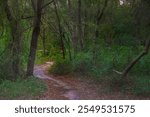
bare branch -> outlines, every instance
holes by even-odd
[[[120,75],[122,75],[122,72],[116,71],[118,70],[113,70],[114,72]]]
[[[131,63],[122,71],[124,72],[119,72],[115,70],[112,70],[115,72],[121,75],[121,77],[126,77],[128,73],[133,67],[141,58],[147,54],[148,54],[148,53],[150,46],[150,39],[146,41],[146,44],[144,49]]]
[[[43,9],[54,2],[54,0],[51,1],[42,6],[41,9]]]
[[[30,19],[36,17],[34,16],[25,16],[27,17],[22,16],[21,19]]]
[[[107,8],[108,2],[110,0],[105,0],[105,2],[101,12],[100,13],[100,9],[99,8],[97,21],[100,22],[100,19],[101,21],[103,14],[104,16],[105,9]]]

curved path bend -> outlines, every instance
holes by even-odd
[[[133,95],[132,92],[125,93],[121,91],[118,90],[114,91],[110,90],[108,86],[98,83],[94,82],[87,78],[86,79],[77,76],[76,78],[71,76],[61,76],[55,77],[51,76],[48,74],[48,70],[51,66],[54,63],[52,62],[46,62],[45,64],[37,66],[35,66],[34,71],[34,75],[39,78],[43,80],[47,85],[48,89],[46,93],[43,95],[39,97],[36,98],[41,99],[52,100],[50,99],[57,100],[65,100],[63,99],[70,100],[79,100],[77,99],[86,100],[105,100],[110,99],[108,100],[124,99],[128,100],[129,99],[150,99],[148,98],[138,97]]]
[[[59,93],[60,97],[64,98],[63,97],[65,98],[63,99],[75,100],[79,99],[79,96],[76,90],[66,83],[58,79],[56,79],[48,75],[48,70],[53,63],[54,62],[46,62],[45,64],[37,66],[35,66],[34,71],[34,76],[44,80],[46,80],[46,82],[50,81],[50,83],[51,81],[54,88],[52,89],[58,88],[56,89],[60,89],[61,92],[64,92],[60,94]]]

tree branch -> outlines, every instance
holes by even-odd
[[[103,14],[104,16],[104,12],[107,7],[108,3],[109,0],[105,0],[104,6],[103,7],[101,12],[100,14],[100,10],[99,8],[97,21],[100,22],[100,19],[101,21]]]
[[[42,6],[41,9],[43,9],[54,2],[54,0],[51,1]]]
[[[36,17],[34,16],[25,16],[27,17],[22,16],[21,19],[30,19]]]
[[[7,17],[7,18],[9,21],[13,21],[14,19],[14,18],[11,12],[10,8],[8,4],[8,0],[3,0],[5,10]]]
[[[115,70],[112,70],[117,73],[118,75],[119,73],[122,77],[126,77],[128,73],[133,67],[141,58],[147,54],[148,54],[148,53],[150,46],[150,39],[146,41],[146,44],[144,49],[131,63],[122,71],[124,72],[120,72]]]

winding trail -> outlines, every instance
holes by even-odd
[[[49,68],[53,63],[54,62],[45,62],[47,63],[39,66],[35,66],[34,71],[34,76],[39,78],[45,80],[51,81],[53,84],[54,88],[60,88],[61,90],[62,92],[63,90],[63,94],[60,94],[61,96],[67,98],[65,99],[74,100],[80,99],[78,94],[76,90],[72,87],[66,83],[60,80],[54,78],[50,76],[49,76],[47,72]]]
[[[53,64],[53,62],[47,62],[44,64],[35,66],[34,71],[34,76],[35,76],[43,80],[47,85],[47,92],[46,92],[35,99],[46,100],[79,100],[77,99],[84,100],[117,100],[119,99],[124,100],[133,99],[131,100],[138,99],[149,99],[149,96],[148,98],[138,97],[133,95],[132,92],[125,93],[121,91],[117,90],[113,91],[109,89],[108,85],[104,85],[101,83],[97,83],[92,81],[92,79],[84,78],[76,76],[65,75],[67,76],[56,76],[58,77],[51,76],[49,75],[48,70]]]

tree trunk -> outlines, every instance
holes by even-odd
[[[84,47],[83,42],[83,37],[82,24],[81,10],[81,4],[82,6],[81,0],[78,0],[78,39],[80,43],[80,48],[82,51]]]
[[[43,31],[42,41],[43,45],[43,54],[46,55],[46,38],[45,35],[46,37],[45,32],[46,30],[44,28]]]
[[[57,8],[56,3],[56,1],[54,0],[53,4],[54,3],[56,18],[57,16],[58,25],[60,38],[61,48],[61,50],[62,54],[64,60],[65,58],[65,47],[63,39],[63,32],[61,24],[60,19]]]
[[[28,76],[32,76],[33,75],[34,67],[35,60],[37,47],[39,34],[40,34],[40,26],[42,11],[41,7],[42,7],[43,0],[37,0],[37,4],[33,4],[33,8],[35,9],[35,13],[34,22],[33,20],[34,25],[32,35],[31,43],[30,47],[30,51],[28,60],[27,71],[26,75]]]
[[[108,4],[108,0],[105,0],[104,5],[101,11],[99,7],[96,17],[96,23],[95,36],[93,42],[93,47],[94,45],[93,52],[93,60],[97,59],[96,58],[97,42],[97,40],[99,36],[99,28],[100,22],[103,16]]]
[[[70,26],[67,26],[70,28],[68,28],[70,32],[71,36],[70,47],[71,49],[71,45],[73,47],[73,51],[68,52],[71,54],[75,53],[74,54],[74,59],[77,52],[77,50],[78,36],[77,38],[78,35],[76,22],[76,18],[74,18],[73,14],[74,16],[74,12],[72,4],[73,1],[69,0],[68,1],[68,12],[69,22]],[[73,58],[72,56],[71,58]]]
[[[8,22],[9,20],[11,31],[11,40],[10,44],[9,49],[12,55],[11,54],[12,58],[12,64],[11,68],[13,73],[11,74],[13,75],[12,78],[15,79],[19,76],[21,76],[21,66],[20,68],[21,59],[20,57],[22,49],[21,47],[22,35],[21,29],[20,22],[12,13],[10,9],[11,9],[8,4],[8,0],[3,0],[4,8],[5,8],[5,12],[7,16]],[[18,5],[18,1],[16,1],[16,8]],[[19,17],[18,15],[17,17]]]
[[[72,9],[71,0],[68,0],[68,9],[71,10]],[[70,13],[70,15],[71,15],[71,14]]]

